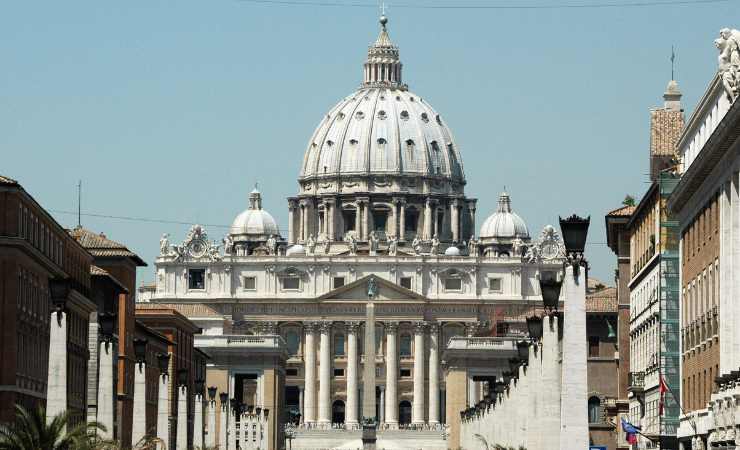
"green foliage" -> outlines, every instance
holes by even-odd
[[[625,206],[634,206],[636,205],[636,201],[634,197],[630,195],[626,195],[622,203]]]

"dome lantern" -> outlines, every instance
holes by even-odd
[[[400,60],[398,47],[393,44],[388,34],[387,29],[388,18],[383,14],[378,22],[381,24],[381,31],[375,43],[369,47],[367,59],[364,65],[363,87],[388,87],[405,89],[406,86],[402,84],[402,65]]]

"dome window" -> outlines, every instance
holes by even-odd
[[[355,115],[355,116],[358,120],[362,120],[364,117],[364,113],[362,111],[358,111]]]
[[[359,142],[355,139],[350,139],[349,143],[352,145],[357,145],[358,143]]]
[[[430,145],[435,152],[439,152],[440,150],[439,146],[437,142],[438,141],[431,141]]]
[[[408,99],[412,102],[414,102],[414,100],[415,100],[413,96]]]
[[[340,121],[344,119],[345,115],[345,114],[340,112],[337,116],[337,120]]]
[[[408,139],[407,141],[406,139],[406,145],[410,147],[413,147],[415,144],[413,140],[412,139]]]
[[[405,121],[407,121],[409,119],[409,115],[408,111],[403,110],[400,114],[401,119]]]
[[[378,119],[383,120],[385,120],[387,117],[386,111],[382,110],[380,111],[379,111],[377,115]]]
[[[429,121],[428,115],[426,113],[422,113],[421,116],[421,118],[424,123],[428,123]]]
[[[327,140],[326,143],[326,145],[330,147],[334,145],[334,142],[331,140]]]
[[[442,125],[442,121],[440,115],[436,115],[435,120],[436,118],[436,122],[440,125]]]
[[[386,144],[387,142],[385,138],[379,138],[377,141],[378,144],[382,146]]]
[[[401,97],[400,96],[396,96],[396,100],[399,101],[401,100]]]

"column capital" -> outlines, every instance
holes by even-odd
[[[428,327],[428,322],[424,321],[418,321],[413,323],[414,331],[416,335],[422,334],[423,335],[427,329]]]
[[[310,205],[311,201],[310,199],[300,199],[299,202],[300,206],[305,207]]]
[[[431,321],[429,322],[428,323],[428,328],[430,335],[434,334],[435,335],[439,333],[440,328],[441,324],[439,322],[435,321]]]
[[[456,207],[460,207],[462,202],[460,198],[453,198],[450,202],[451,206]]]
[[[356,199],[356,203],[359,205],[363,204],[367,204],[370,202],[370,198],[368,197],[357,197]]]
[[[319,322],[319,330],[320,330],[322,334],[327,332],[327,334],[331,332],[333,326],[333,322],[331,321],[321,321],[323,322]]]
[[[407,202],[406,198],[402,197],[393,197],[392,202],[397,205],[405,205]]]
[[[384,392],[385,390],[385,385],[379,385],[378,387],[380,391],[380,392]]]
[[[361,321],[346,321],[345,323],[345,327],[348,333],[351,334],[356,334],[359,330],[360,327],[362,323]]]
[[[303,322],[303,326],[306,333],[314,333],[319,329],[321,322],[315,321],[310,321],[306,322]]]
[[[399,326],[399,322],[397,321],[383,321],[384,327],[386,331],[386,334],[393,334],[397,333]]]

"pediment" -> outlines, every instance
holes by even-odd
[[[374,279],[377,289],[377,295],[373,298],[377,301],[390,300],[423,300],[424,296],[382,278],[376,275],[368,275],[347,285],[337,288],[319,297],[322,300],[368,300],[368,290],[371,279]]]

